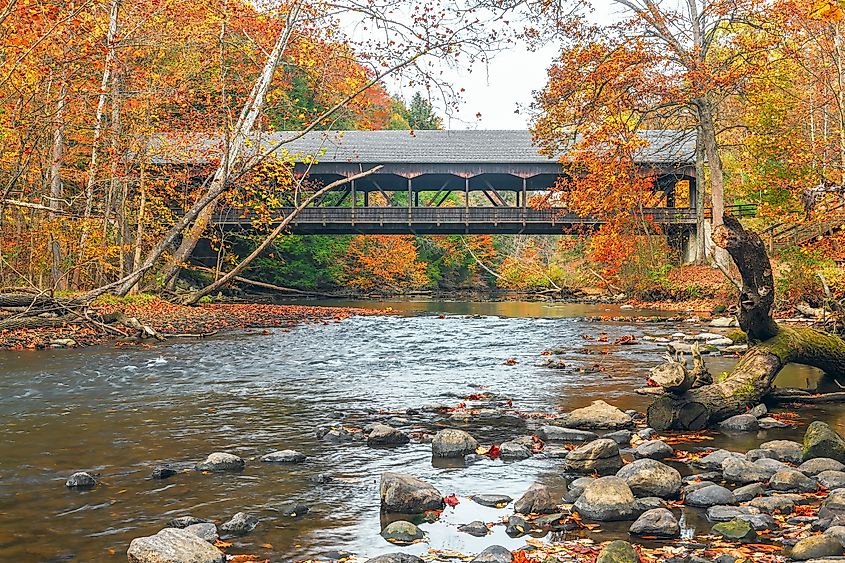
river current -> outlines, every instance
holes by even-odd
[[[0,353],[0,561],[124,561],[130,539],[155,533],[171,518],[188,514],[223,522],[241,510],[263,519],[254,533],[237,540],[229,553],[255,553],[274,561],[295,561],[338,550],[369,556],[398,550],[380,537],[378,478],[385,470],[408,472],[432,483],[445,495],[455,493],[463,500],[435,523],[421,525],[429,540],[401,550],[419,554],[430,548],[475,553],[494,543],[517,549],[525,540],[509,538],[500,525],[485,539],[457,532],[456,526],[473,520],[496,521],[508,512],[480,506],[462,497],[473,494],[502,493],[517,498],[534,482],[543,482],[560,494],[565,490],[560,459],[538,456],[519,463],[485,459],[466,465],[432,463],[429,444],[416,442],[396,448],[376,449],[359,444],[329,445],[317,440],[317,427],[340,422],[358,427],[397,414],[412,431],[417,421],[401,412],[437,404],[455,406],[471,393],[492,393],[497,400],[512,400],[514,410],[550,412],[584,406],[599,397],[621,408],[644,409],[649,399],[633,394],[649,367],[659,363],[663,350],[641,337],[692,329],[682,324],[590,320],[586,317],[653,314],[647,311],[622,311],[615,306],[533,303],[347,302],[353,306],[392,307],[397,315],[365,317],[243,334],[220,335],[207,340],[168,342],[148,348],[103,346],[90,349]],[[153,466],[166,463],[186,471],[216,450],[238,454],[248,461],[240,474],[201,474],[189,470],[163,481],[148,478]],[[499,442],[533,432],[522,418],[482,420],[468,428],[483,443]],[[748,449],[771,438],[801,438],[801,428],[769,435],[765,432],[742,438],[718,437],[711,445]],[[307,463],[289,466],[259,463],[258,456],[288,447],[309,455]],[[64,480],[78,469],[98,473],[100,484],[91,491],[66,490]],[[272,508],[291,499],[310,505],[310,512],[302,518],[281,518]],[[800,387],[818,377],[812,369],[788,368],[778,382]],[[845,417],[839,407],[803,411],[805,424],[816,417],[840,427]],[[536,365],[548,348],[560,348],[568,369],[554,370]],[[590,340],[602,331],[610,343],[620,336],[635,335],[639,344],[613,347]],[[714,374],[729,368],[733,360],[718,358],[707,363]],[[321,473],[333,476],[331,483],[317,483],[311,478]],[[688,515],[687,526],[695,529],[695,515]],[[430,429],[428,417],[418,426]]]

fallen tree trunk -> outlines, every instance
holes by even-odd
[[[741,274],[742,286],[739,297],[739,325],[748,336],[751,347],[730,374],[720,378],[716,383],[674,394],[670,388],[648,408],[648,421],[650,426],[658,430],[698,430],[737,414],[759,403],[770,392],[773,381],[786,363],[799,363],[819,368],[833,376],[845,373],[845,341],[834,335],[806,327],[781,327],[772,319],[771,310],[774,299],[774,284],[770,262],[763,243],[757,234],[746,232],[736,219],[725,216],[725,223],[714,230],[713,240],[729,252]]]

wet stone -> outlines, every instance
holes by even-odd
[[[551,425],[543,425],[538,432],[538,436],[546,442],[569,442],[590,441],[598,439],[598,435],[590,431]]]
[[[218,532],[215,524],[209,522],[207,523],[198,523],[185,527],[185,531],[189,532],[206,541],[213,542],[218,539]]]
[[[228,535],[237,536],[243,536],[253,531],[259,522],[258,518],[249,514],[242,512],[237,512],[231,519],[220,526],[220,531]]]
[[[656,536],[660,538],[667,538],[678,537],[680,534],[680,527],[677,520],[670,510],[663,508],[657,508],[644,512],[632,525],[629,530],[630,534],[645,536]]]
[[[726,419],[719,423],[718,428],[724,432],[749,432],[759,430],[759,424],[756,416],[749,414],[740,414]]]
[[[565,496],[567,502],[573,503],[580,497],[587,485],[593,482],[595,479],[591,477],[580,477],[569,483],[568,490]]]
[[[821,558],[831,556],[838,556],[843,554],[843,548],[839,541],[834,537],[827,535],[818,535],[805,538],[797,542],[792,548],[790,555],[794,560],[803,561]]]
[[[805,433],[803,441],[803,448],[802,453],[804,461],[815,458],[832,458],[845,464],[845,441],[830,426],[823,422],[819,421],[815,421],[810,424]]]
[[[737,502],[732,492],[726,488],[720,485],[713,484],[696,490],[686,495],[685,500],[685,504],[689,506],[706,508],[718,505],[733,505]]]
[[[96,479],[87,472],[75,472],[66,480],[65,485],[67,488],[84,489],[89,489],[95,487],[97,483]]]
[[[384,424],[375,424],[367,437],[367,445],[372,446],[395,446],[409,443],[410,439],[406,434],[399,430]]]
[[[503,460],[523,460],[531,457],[531,451],[526,446],[515,441],[507,441],[500,444],[500,458]]]
[[[307,505],[294,501],[290,501],[279,504],[272,509],[284,516],[289,517],[301,517],[309,512],[309,508]]]
[[[552,531],[569,531],[578,527],[577,523],[567,521],[567,516],[562,513],[554,513],[549,515],[539,517],[534,520],[534,524],[539,528],[548,529]]]
[[[616,430],[630,427],[633,423],[632,416],[601,400],[593,402],[591,405],[575,410],[563,415],[561,419],[565,426],[580,429],[584,429],[593,430],[597,429],[608,430]]]
[[[599,439],[580,446],[570,451],[566,458],[566,469],[578,473],[589,473],[596,472],[602,475],[612,474],[619,470],[623,464],[619,451],[618,444],[612,440],[606,439]]]
[[[818,473],[815,477],[818,483],[827,489],[831,490],[845,487],[845,472],[839,471],[826,470]]]
[[[381,535],[385,540],[398,545],[408,545],[424,538],[424,533],[413,523],[406,521],[396,521],[389,524],[382,530]]]
[[[308,458],[303,454],[297,451],[296,450],[285,450],[275,451],[264,455],[260,457],[260,462],[271,463],[302,463]]]
[[[759,466],[754,463],[742,458],[732,457],[727,457],[722,464],[722,469],[724,480],[742,485],[755,482],[767,481],[774,472]]]
[[[660,508],[667,508],[666,502],[662,499],[658,497],[645,497],[643,498],[638,498],[636,501],[636,513],[642,513],[653,509]]]
[[[810,476],[816,475],[825,471],[837,471],[835,472],[845,471],[845,464],[830,458],[814,458],[803,462],[798,468],[798,470]]]
[[[382,555],[366,560],[365,563],[425,563],[423,559],[413,555],[402,553],[391,553]]]
[[[136,538],[131,541],[127,553],[129,563],[175,563],[179,562],[202,563],[224,563],[225,555],[218,549],[205,540],[190,532],[180,529],[166,528],[152,536]]]
[[[655,496],[663,498],[673,498],[677,496],[681,487],[681,476],[677,470],[667,465],[652,459],[639,459],[627,465],[619,470],[616,475],[624,480],[636,496]]]
[[[245,463],[243,459],[236,455],[223,452],[214,452],[208,456],[204,462],[194,467],[198,471],[223,472],[230,471],[239,471],[243,470]]]
[[[470,497],[470,499],[480,505],[495,508],[503,508],[513,500],[512,498],[506,495],[486,494],[474,495]]]
[[[697,461],[692,463],[696,466],[711,470],[717,470],[721,471],[724,460],[730,457],[735,457],[739,454],[722,449],[720,449],[709,454]]]
[[[771,417],[763,417],[758,419],[758,421],[760,428],[765,430],[770,429],[788,428],[790,425]]]
[[[799,464],[802,460],[802,444],[788,440],[774,440],[763,443],[759,447],[761,449],[770,451],[774,453],[773,458],[783,462]]]
[[[712,532],[729,540],[738,541],[746,543],[755,541],[757,537],[756,531],[748,522],[739,519],[735,519],[728,522],[720,522],[713,526]]]
[[[387,512],[409,514],[416,514],[431,510],[440,510],[443,506],[442,494],[429,484],[410,475],[390,472],[382,474],[380,486],[381,510]]]
[[[615,540],[604,546],[596,559],[596,563],[640,563],[640,558],[637,552],[630,543],[622,540]]]
[[[531,530],[531,524],[525,519],[520,516],[514,515],[508,518],[506,529],[507,534],[512,537],[519,537],[527,533]]]
[[[153,470],[150,476],[153,479],[166,479],[173,476],[177,475],[178,471],[172,467],[166,466],[156,466]]]
[[[699,482],[691,483],[682,487],[681,493],[685,496],[692,492],[713,485],[718,484],[712,481],[707,480]]]
[[[752,483],[735,489],[733,492],[735,499],[739,502],[747,502],[764,494],[765,490],[764,486],[760,483]]]
[[[674,449],[663,441],[659,440],[650,440],[639,445],[634,451],[634,456],[637,458],[664,459],[673,455]]]
[[[706,514],[706,518],[711,522],[726,522],[738,518],[742,518],[749,516],[757,515],[762,512],[759,508],[752,506],[739,506],[717,505],[707,509]]]
[[[574,509],[583,517],[599,521],[632,520],[636,512],[636,500],[625,480],[614,476],[597,478],[585,488],[583,493],[574,504]]]
[[[432,440],[432,454],[434,457],[453,458],[459,458],[474,453],[479,446],[478,442],[468,433],[462,430],[454,429],[444,429],[435,434]]]
[[[794,469],[788,469],[777,472],[773,475],[769,482],[769,487],[775,490],[793,492],[801,492],[806,493],[818,490],[818,483],[813,479]]]
[[[477,537],[483,537],[489,534],[489,530],[484,522],[478,521],[474,521],[467,524],[462,525],[458,527],[458,531]]]
[[[754,498],[748,505],[758,509],[763,512],[770,514],[780,513],[781,514],[788,514],[792,512],[794,508],[794,503],[790,498],[779,495],[773,495],[773,496]]]
[[[518,513],[527,514],[533,513],[542,514],[550,514],[557,511],[557,506],[552,497],[547,487],[540,484],[533,484],[527,492],[514,503],[514,511]]]
[[[166,527],[175,528],[187,528],[188,526],[205,523],[209,523],[211,520],[196,517],[192,516],[185,516],[172,519],[166,524]]]
[[[631,437],[632,433],[628,430],[618,430],[620,431],[611,432],[606,434],[602,437],[606,439],[610,439],[616,442],[620,447],[626,447],[630,445]]]
[[[502,546],[494,545],[487,548],[477,555],[470,563],[511,563],[513,560],[513,556],[511,552]]]

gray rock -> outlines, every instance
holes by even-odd
[[[75,472],[65,481],[65,486],[69,488],[84,489],[89,489],[95,487],[97,483],[96,479],[87,472]]]
[[[845,511],[845,488],[837,489],[830,491],[829,495],[822,503],[822,507],[835,511]]]
[[[666,502],[662,499],[658,497],[645,497],[641,498],[637,498],[636,504],[637,506],[637,514],[643,513],[649,510],[660,508],[667,508]]]
[[[606,439],[611,439],[615,441],[619,446],[626,447],[630,445],[631,437],[632,436],[631,431],[627,430],[618,430],[620,431],[611,432],[606,434],[602,437]]]
[[[567,492],[565,498],[568,502],[573,503],[579,498],[588,484],[595,480],[593,477],[580,477],[569,483]]]
[[[713,484],[696,490],[686,495],[684,502],[689,506],[706,508],[717,505],[733,505],[737,502],[732,492],[723,486]]]
[[[566,458],[566,470],[578,473],[591,473],[596,472],[602,475],[612,474],[619,470],[623,464],[617,443],[609,439],[599,439],[578,447],[570,451]]]
[[[513,515],[508,518],[505,533],[511,537],[520,537],[530,531],[533,526],[524,518],[518,515]]]
[[[474,521],[464,525],[458,526],[458,531],[477,537],[483,537],[489,534],[489,530],[484,522],[478,521]]]
[[[212,543],[218,539],[218,533],[216,525],[210,522],[205,523],[199,523],[190,525],[184,528],[184,530],[191,533],[208,542]]]
[[[592,429],[616,430],[630,427],[634,424],[632,417],[621,410],[601,400],[593,402],[591,405],[572,411],[562,416],[561,421],[565,426],[580,429]]]
[[[172,519],[166,524],[166,527],[183,529],[195,524],[210,523],[209,520],[192,516],[185,516]]]
[[[722,469],[724,480],[742,485],[755,482],[767,481],[773,473],[745,459],[736,457],[727,457],[722,464]]]
[[[282,450],[280,451],[275,451],[264,455],[260,457],[260,462],[273,463],[302,463],[308,458],[303,454],[294,450]]]
[[[813,458],[802,463],[797,469],[810,476],[816,475],[825,471],[845,471],[845,464],[830,458]]]
[[[470,563],[511,563],[513,560],[513,556],[511,552],[502,546],[494,545],[487,548],[470,561]]]
[[[253,531],[259,522],[258,518],[243,512],[237,512],[231,519],[220,526],[220,531],[226,534],[236,536],[243,536]]]
[[[513,500],[512,498],[506,495],[488,494],[481,495],[474,495],[469,498],[480,505],[495,508],[503,508]]]
[[[818,473],[815,477],[819,484],[829,490],[831,490],[845,487],[845,472],[841,471],[834,471],[828,470]]]
[[[738,502],[747,502],[755,498],[764,494],[765,490],[764,486],[760,483],[753,483],[737,488],[732,492]]]
[[[637,552],[631,544],[622,540],[615,540],[604,546],[596,559],[596,563],[638,563],[641,561]]]
[[[724,432],[747,432],[759,430],[759,424],[756,416],[749,414],[739,414],[731,417],[720,422],[718,426],[719,429]]]
[[[296,518],[303,516],[309,512],[309,507],[302,503],[294,501],[287,501],[289,502],[284,502],[274,507],[273,510],[279,513],[283,516]]]
[[[717,470],[721,471],[724,460],[731,457],[736,457],[741,455],[722,449],[713,452],[705,456],[693,464],[699,467],[710,470]]]
[[[802,452],[804,461],[815,458],[831,458],[840,462],[845,463],[845,441],[830,426],[823,422],[819,421],[814,421],[809,426],[804,435]]]
[[[770,417],[763,417],[758,419],[760,429],[766,430],[767,429],[771,429],[786,428],[790,426],[789,424],[780,421],[774,418]]]
[[[524,445],[515,441],[509,441],[499,444],[500,452],[499,457],[503,460],[522,460],[530,458],[532,454],[530,450]]]
[[[153,479],[166,479],[170,477],[175,476],[178,472],[174,468],[167,466],[156,466],[153,470],[150,476]]]
[[[432,440],[432,454],[434,457],[447,458],[461,458],[475,452],[479,446],[478,441],[468,433],[462,430],[454,429],[444,429],[436,433]]]
[[[745,456],[748,461],[754,462],[760,459],[773,459],[776,455],[775,451],[763,449],[757,448],[758,449],[753,449],[746,452]]]
[[[624,479],[614,476],[600,477],[586,486],[583,493],[574,504],[574,509],[583,517],[600,521],[609,521],[633,519],[636,511],[636,499]]]
[[[624,480],[636,496],[654,496],[664,498],[674,498],[678,496],[682,483],[680,473],[675,469],[654,459],[638,459],[619,470],[616,475]]]
[[[680,536],[680,527],[678,521],[669,509],[663,508],[655,508],[644,512],[632,525],[628,531],[632,534],[637,535],[656,536],[660,538],[671,538]]]
[[[845,526],[839,525],[835,526],[831,526],[824,531],[824,534],[835,538],[839,541],[841,545],[845,546]]]
[[[758,508],[750,506],[738,506],[716,505],[707,509],[706,514],[706,518],[711,522],[726,522],[737,518],[744,519],[749,516],[759,515],[762,512]]]
[[[136,538],[131,541],[127,553],[129,563],[224,563],[226,558],[222,552],[211,544],[192,533],[185,530],[172,528],[166,528],[152,536]]]
[[[367,437],[367,445],[380,447],[383,446],[393,446],[406,444],[411,440],[406,434],[399,430],[384,424],[375,424]]]
[[[423,559],[413,555],[402,553],[391,553],[382,555],[366,560],[365,563],[425,563]]]
[[[700,482],[690,483],[686,485],[681,488],[681,494],[685,496],[694,491],[713,485],[718,484],[712,481],[705,480]]]
[[[640,438],[644,440],[648,440],[652,438],[657,435],[657,431],[650,427],[646,427],[636,431],[636,435]]]
[[[385,472],[381,477],[380,489],[381,507],[382,512],[395,513],[416,514],[431,510],[440,510],[443,506],[442,494],[435,488],[429,484],[410,475],[390,472]]]
[[[424,533],[413,523],[406,521],[394,521],[389,524],[381,531],[381,535],[385,540],[398,545],[408,545],[424,538]]]
[[[538,436],[546,442],[567,442],[590,441],[598,439],[598,435],[590,431],[564,427],[553,425],[543,425],[538,432]]]
[[[818,483],[813,479],[805,475],[801,472],[795,469],[785,469],[774,474],[769,481],[769,487],[777,491],[798,492],[806,493],[818,490]]]
[[[243,459],[236,455],[223,452],[214,452],[208,456],[204,462],[194,467],[198,471],[223,472],[228,471],[239,471],[243,470],[245,463]]]
[[[780,513],[781,514],[788,514],[792,512],[794,508],[794,503],[788,496],[778,495],[773,495],[773,496],[754,498],[748,505],[758,509],[763,512],[770,514]]]
[[[664,459],[673,455],[674,449],[663,441],[659,440],[650,440],[639,445],[634,451],[634,456],[637,458]]]
[[[805,538],[797,542],[792,548],[790,555],[793,560],[803,561],[832,556],[838,556],[843,554],[843,549],[841,544],[835,537],[828,535],[818,535]]]
[[[782,462],[772,458],[761,458],[754,462],[754,465],[758,468],[769,473],[770,477],[776,473],[783,470],[792,469],[790,466]]]
[[[550,514],[557,511],[557,506],[546,486],[539,484],[534,484],[527,490],[525,494],[514,503],[514,511],[518,513],[527,514],[535,513],[538,514]]]
[[[756,532],[749,522],[743,520],[735,519],[728,522],[721,522],[713,526],[712,531],[716,534],[721,536],[729,540],[738,541],[745,543],[754,541],[758,538]]]
[[[748,410],[747,414],[753,415],[758,419],[765,416],[768,412],[766,405],[761,403]]]
[[[772,440],[759,445],[760,449],[769,450],[775,453],[774,459],[784,462],[798,464],[802,462],[802,444],[788,440]]]

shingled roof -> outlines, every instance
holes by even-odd
[[[552,159],[539,153],[528,130],[382,130],[378,131],[314,131],[283,145],[281,149],[291,154],[317,155],[321,163],[361,163],[382,164],[403,163],[549,163]],[[195,134],[159,134],[152,139],[150,149],[153,162],[158,164],[197,163],[213,160],[220,144],[217,138]],[[688,132],[671,130],[654,130],[639,132],[649,143],[635,158],[642,163],[660,163],[687,164],[694,161],[694,136]],[[253,141],[252,147],[261,146],[264,150],[295,136],[297,132],[281,131],[262,135]],[[183,150],[167,150],[175,146],[182,146]]]

